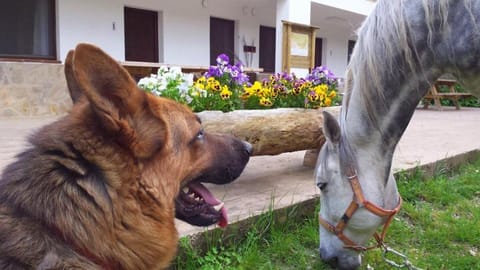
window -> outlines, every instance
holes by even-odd
[[[17,0],[13,1],[3,1],[0,10],[0,58],[44,59],[56,60],[56,37],[55,18],[55,0]]]

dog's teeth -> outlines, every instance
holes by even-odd
[[[223,202],[219,204],[212,207],[217,211],[217,212],[221,210],[224,206],[224,203]]]

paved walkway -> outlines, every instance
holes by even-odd
[[[318,190],[314,184],[312,168],[302,166],[304,151],[300,151],[276,156],[260,156],[252,158],[243,174],[237,181],[225,186],[213,186],[209,187],[218,198],[223,198],[229,213],[230,222],[234,222],[262,212],[269,209],[272,202],[276,209],[319,196]],[[433,109],[426,110],[417,109],[410,123],[395,152],[393,166],[396,171],[434,162],[449,157],[454,156],[480,148],[480,109],[464,108],[457,110],[447,108],[441,111]],[[15,119],[0,120],[0,170],[14,159],[15,154],[19,152],[25,145],[25,138],[40,126],[55,120],[55,118]],[[204,230],[179,221],[177,225],[182,235],[190,234]]]

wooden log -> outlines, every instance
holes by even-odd
[[[303,163],[304,166],[308,167],[312,167],[312,168],[316,166],[317,161],[320,149],[320,146],[319,148],[307,150],[305,153]]]
[[[225,113],[218,111],[206,111],[196,114],[201,118],[205,131],[214,133],[229,134],[249,142],[253,145],[254,150],[253,155],[275,155],[283,153],[311,149],[317,149],[323,144],[324,140],[322,129],[323,119],[322,110],[326,110],[338,118],[340,107],[329,107],[318,109],[308,109],[286,108],[266,110],[241,110]]]

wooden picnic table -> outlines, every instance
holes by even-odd
[[[459,99],[474,96],[470,93],[456,92],[455,87],[458,81],[451,79],[438,79],[431,87],[423,99],[423,104],[425,109],[427,109],[433,99],[434,105],[437,109],[442,109],[442,105],[440,101],[442,99],[447,99],[452,100],[457,110],[461,109],[460,108]],[[445,86],[448,88],[448,92],[439,92],[441,86]]]

